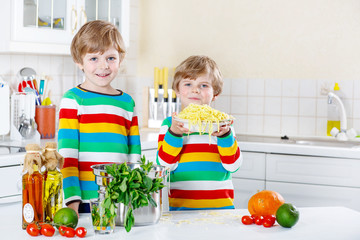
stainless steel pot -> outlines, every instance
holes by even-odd
[[[134,226],[140,226],[156,224],[160,219],[162,212],[163,207],[162,204],[162,190],[156,193],[152,193],[152,196],[158,207],[154,207],[151,205],[147,206],[136,209],[133,212],[135,220]],[[95,181],[100,187],[100,192],[104,192],[109,183],[113,180],[112,176],[106,172],[106,166],[113,164],[100,164],[91,166],[91,167],[95,176]],[[149,173],[148,176],[153,179],[155,178],[162,177],[165,185],[168,183],[167,179],[169,175],[169,169],[163,166],[157,165],[153,165],[153,167]],[[117,205],[117,211],[116,226],[123,226],[126,212],[128,207],[121,203]],[[130,167],[130,169],[140,168],[140,164],[136,163],[130,163],[126,164]]]

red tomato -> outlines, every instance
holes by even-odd
[[[243,216],[241,220],[244,225],[250,225],[254,223],[254,221],[252,217],[247,215],[246,215],[244,216]]]
[[[263,220],[263,216],[256,216],[254,220],[255,224],[258,225],[262,225],[264,218]]]
[[[267,220],[271,223],[272,223],[272,225],[275,223],[276,219],[275,215],[268,215],[264,216],[264,221]]]
[[[86,236],[87,232],[86,228],[82,227],[78,227],[76,230],[76,236],[81,237],[79,238],[84,238]]]
[[[55,228],[52,225],[48,224],[44,224],[41,226],[41,230],[40,233],[45,236],[49,237],[53,236],[55,232]]]
[[[73,238],[75,235],[75,230],[73,228],[69,227],[67,227],[65,232],[65,236],[69,238]]]
[[[59,232],[61,236],[65,236],[65,232],[67,228],[66,226],[61,226],[57,229],[59,229]]]
[[[38,226],[36,224],[32,223],[30,224],[28,224],[28,226],[26,228],[27,233],[32,236],[38,236],[40,232]]]
[[[270,219],[264,219],[263,224],[263,226],[268,228],[273,226],[274,225],[274,221],[273,223]]]

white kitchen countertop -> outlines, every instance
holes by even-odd
[[[318,208],[299,208],[300,214],[299,222],[292,228],[283,228],[277,224],[270,228],[256,225],[243,225],[241,222],[241,217],[248,214],[247,209],[227,210],[191,211],[169,212],[164,213],[159,223],[151,226],[134,227],[128,234],[123,227],[116,227],[114,233],[107,235],[103,235],[95,234],[91,225],[91,218],[90,214],[81,214],[78,226],[86,227],[88,232],[86,238],[105,239],[124,239],[128,240],[137,239],[177,240],[195,240],[204,239],[208,240],[231,239],[255,239],[259,240],[264,239],[269,240],[273,239],[277,240],[302,239],[308,240],[317,239],[331,240],[332,239],[356,240],[360,239],[360,212],[355,211],[344,207],[326,207]],[[2,239],[35,239],[27,234],[21,227],[21,203],[12,203],[10,204],[0,204],[0,230],[2,234]],[[56,231],[52,239],[66,239]],[[49,239],[48,237],[38,236],[36,239]]]

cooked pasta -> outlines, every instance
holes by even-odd
[[[230,120],[234,119],[232,116],[225,113],[212,108],[208,105],[199,105],[191,103],[179,113],[177,117],[181,119],[184,119],[189,121],[189,128],[190,130],[192,125],[198,126],[199,130],[199,134],[206,132],[206,127],[208,126],[210,135],[213,131],[213,123],[217,123],[218,129],[220,128],[220,122],[226,120]]]

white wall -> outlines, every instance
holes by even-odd
[[[360,129],[360,90],[359,86],[360,66],[360,1],[356,0],[220,0],[140,0],[140,15],[138,61],[138,76],[147,84],[151,84],[153,66],[162,66],[174,67],[187,57],[194,54],[203,54],[212,57],[219,65],[224,76],[226,89],[215,106],[236,116],[237,132],[276,135],[282,134],[326,136],[326,97],[319,94],[322,87],[332,88],[336,80],[345,93],[350,125]]]
[[[360,74],[360,1],[356,0],[224,0],[154,0],[150,1],[141,0],[140,13],[139,72],[140,76],[149,76],[154,66],[160,65],[175,66],[188,56],[194,54],[205,54],[210,56],[218,62],[226,78],[276,78],[287,79],[291,78],[302,79],[356,79]]]

